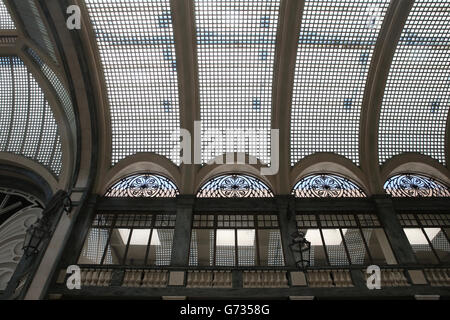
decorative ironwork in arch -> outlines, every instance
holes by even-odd
[[[386,192],[394,197],[450,197],[450,189],[446,186],[439,182],[429,177],[424,176],[415,174],[402,174],[391,177],[385,184],[384,188]]]
[[[347,179],[333,174],[325,174],[321,175],[312,175],[304,178],[297,183],[293,189],[292,194],[299,198],[310,198],[314,197],[323,198],[329,197],[333,198],[348,197],[366,197],[365,193],[359,186]]]
[[[268,198],[274,196],[272,191],[265,183],[258,179],[251,176],[238,174],[233,174],[231,175],[222,175],[212,179],[203,185],[197,194],[197,198]]]
[[[124,178],[112,186],[105,195],[107,197],[143,197],[147,198],[154,197],[164,198],[175,197],[179,194],[179,191],[175,184],[170,180],[162,176],[154,174],[137,174]]]

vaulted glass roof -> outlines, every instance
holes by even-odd
[[[46,167],[56,175],[59,175],[62,165],[62,155],[61,140],[53,113],[48,102],[45,97],[43,92],[34,78],[22,61],[16,57],[0,57],[0,108],[1,112],[0,123],[0,152],[8,152],[20,155],[36,161]]]
[[[346,157],[359,165],[359,132],[361,108],[368,72],[377,38],[390,0],[350,0],[328,1],[306,0],[305,4],[300,33],[295,74],[291,122],[291,164],[294,165],[306,156],[319,152],[332,152]]]
[[[208,0],[195,0],[195,7],[197,34],[202,132],[202,159],[204,163],[227,152],[245,152],[255,157],[268,164],[270,156],[270,139],[273,71],[280,0],[230,0],[226,1]]]
[[[396,155],[406,152],[418,152],[429,156],[445,164],[445,128],[450,106],[450,1],[422,0],[416,0],[408,18],[395,53],[386,87],[381,113],[379,136],[379,157],[381,163]]]
[[[86,0],[89,13],[94,28],[103,68],[108,95],[111,116],[112,136],[112,165],[129,156],[142,152],[153,152],[167,157],[178,165],[180,160],[179,154],[173,151],[180,140],[171,136],[179,133],[180,126],[177,70],[172,21],[172,14],[169,0],[133,0]]]
[[[4,0],[0,0],[0,31],[1,29],[10,30],[15,29],[15,25],[3,1]]]

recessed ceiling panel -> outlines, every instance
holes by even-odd
[[[129,156],[143,152],[152,152],[165,156],[178,165],[180,161],[179,152],[174,152],[179,143],[179,132],[180,126],[177,69],[172,20],[172,14],[169,0],[85,0],[94,29],[103,66],[111,116],[112,138],[112,165]]]
[[[394,56],[386,87],[385,94],[382,106],[379,133],[379,158],[381,165],[393,156],[407,152],[417,152],[432,157],[445,165],[445,128],[450,106],[450,1],[416,0],[403,31]]]
[[[350,0],[328,1],[306,0],[301,26],[295,74],[291,121],[291,164],[294,165],[306,156],[319,152],[329,152],[341,155],[359,165],[359,132],[361,107],[372,56],[385,14],[389,5],[390,0]]]

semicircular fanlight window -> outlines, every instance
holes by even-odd
[[[386,192],[394,197],[450,197],[450,191],[448,187],[437,181],[431,178],[420,175],[402,174],[391,177],[385,184],[384,188]]]
[[[170,180],[162,176],[153,174],[139,174],[127,177],[119,181],[110,188],[105,195],[107,197],[126,197],[137,198],[141,197],[146,198],[163,198],[176,197],[179,193],[179,191],[175,184]]]
[[[312,175],[304,178],[297,183],[293,189],[292,194],[299,198],[331,198],[354,197],[366,197],[366,195],[362,189],[354,183],[347,179],[333,174],[325,174],[323,175]]]
[[[203,185],[197,195],[198,198],[264,198],[273,197],[273,193],[268,186],[259,179],[246,175],[239,175],[234,174],[230,175],[225,175],[219,176],[209,181]]]

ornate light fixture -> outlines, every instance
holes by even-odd
[[[33,255],[38,253],[43,240],[50,236],[50,227],[45,218],[41,218],[34,224],[30,226],[27,230],[26,237],[25,235],[23,250],[26,257]]]
[[[292,239],[292,243],[289,246],[292,252],[295,253],[299,253],[300,255],[300,260],[297,260],[296,263],[297,267],[304,269],[308,268],[310,265],[310,261],[311,243],[306,238],[304,233],[300,231],[297,231],[290,236],[294,239]]]
[[[38,253],[43,242],[47,238],[49,238],[52,232],[53,219],[60,210],[67,213],[71,211],[72,207],[72,203],[70,198],[66,191],[59,190],[48,203],[42,214],[42,218],[41,218],[27,229],[27,233],[25,237],[23,247],[24,255],[27,257]]]

